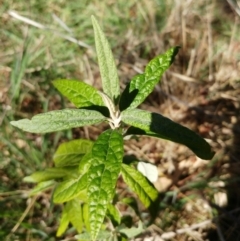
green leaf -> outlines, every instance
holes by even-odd
[[[122,199],[121,198],[120,202],[126,204],[133,209],[135,213],[136,213],[139,217],[140,213],[139,209],[138,204],[135,198],[131,197],[126,197]]]
[[[63,182],[59,184],[54,192],[54,194],[53,199],[54,203],[61,203],[66,202],[73,199],[81,194],[87,187],[87,174],[83,174],[85,175],[78,177],[80,178],[68,180]]]
[[[91,151],[87,153],[86,153],[81,160],[79,166],[79,173],[83,174],[86,173],[89,168],[90,168],[93,157],[92,156],[92,151]]]
[[[62,143],[58,148],[53,157],[53,160],[56,167],[74,166],[79,164],[83,156],[91,150],[93,143],[92,141],[80,139],[76,139],[65,143]]]
[[[43,171],[39,171],[35,172],[29,176],[25,177],[23,180],[26,182],[33,182],[33,183],[46,181],[56,179],[65,177],[69,176],[70,177],[74,177],[78,172],[79,171],[75,169],[77,168],[52,168],[46,169]]]
[[[107,214],[110,218],[114,225],[116,224],[116,226],[120,224],[121,222],[121,215],[119,211],[116,206],[115,206],[111,204],[108,205]]]
[[[135,108],[143,102],[146,98],[153,90],[155,86],[159,81],[165,71],[169,68],[173,61],[177,53],[178,53],[179,47],[171,48],[165,53],[156,57],[150,61],[147,65],[143,74],[136,75],[130,82],[126,87],[121,96],[120,103],[120,111],[128,108],[132,109]]]
[[[53,81],[53,85],[59,90],[59,92],[69,99],[75,106],[79,108],[83,107],[94,106],[104,106],[101,96],[98,93],[97,89],[81,81],[73,80],[67,80],[63,79],[61,80],[57,80]]]
[[[94,30],[95,40],[96,49],[98,58],[99,66],[102,79],[102,82],[103,90],[115,103],[116,105],[116,100],[118,99],[120,95],[120,91],[118,75],[116,66],[111,49],[107,40],[96,19],[92,16],[92,22]]]
[[[25,131],[36,133],[44,133],[58,131],[78,127],[99,123],[107,119],[102,114],[96,111],[91,110],[79,109],[65,109],[63,110],[58,110],[36,115],[30,120],[28,119],[24,119],[17,121],[11,121],[10,123],[15,126]]]
[[[80,202],[76,199],[74,199],[70,201],[64,206],[61,218],[59,227],[57,231],[57,237],[61,236],[66,230],[70,222],[71,222],[78,232],[81,233],[82,231],[83,222],[82,217],[82,211]]]
[[[68,211],[68,207],[65,205],[63,209],[61,217],[60,224],[58,228],[56,236],[59,237],[65,232],[68,227],[70,220],[69,221]]]
[[[116,182],[121,169],[121,165],[123,156],[123,138],[121,134],[116,130],[107,130],[100,135],[94,144],[92,150],[93,162],[92,160],[91,165],[87,172],[88,176],[88,189],[87,189],[89,209],[89,218],[91,225],[91,231],[92,239],[95,240],[97,236],[103,222],[108,206],[111,202],[114,194]]]
[[[97,240],[102,241],[110,240],[111,236],[112,238],[112,233],[109,231],[108,231],[103,230],[99,231],[97,238]],[[92,240],[91,237],[92,236],[88,233],[86,232],[82,234],[75,235],[75,238],[79,239],[83,241],[88,241]]]
[[[129,238],[129,239],[133,238],[138,235],[142,233],[144,230],[143,225],[141,221],[138,222],[138,227],[126,228],[119,229],[119,232],[123,234]]]
[[[48,181],[46,181],[38,183],[34,188],[30,191],[29,196],[33,196],[35,195],[43,192],[50,189],[51,188],[56,184],[56,182],[52,180]]]
[[[182,144],[186,146],[190,149],[199,157],[203,159],[210,160],[214,156],[214,152],[211,151],[211,146],[201,137],[197,134],[191,130],[157,113],[153,113],[143,110],[136,109],[132,110],[126,110],[122,112],[122,121],[125,123],[133,126],[128,129],[126,135],[147,135],[159,138],[167,139],[168,140]]]
[[[68,214],[69,220],[79,233],[83,232],[82,231],[83,225],[82,210],[81,205],[79,201],[80,200],[74,199],[68,202],[67,201],[68,210]]]
[[[83,206],[83,220],[87,231],[90,233],[90,228],[91,224],[90,226],[89,215],[89,205],[86,203],[84,203]],[[89,237],[90,239],[90,236]]]
[[[155,201],[158,196],[158,192],[154,187],[152,184],[150,184],[148,180],[138,171],[130,166],[127,165],[123,163],[122,166],[122,172],[121,170],[122,176],[125,182],[139,197],[139,198],[143,204],[148,208],[152,201]]]

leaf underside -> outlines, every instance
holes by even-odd
[[[140,105],[153,90],[155,86],[159,81],[165,71],[169,68],[173,61],[177,53],[178,53],[179,47],[174,47],[169,49],[166,53],[160,55],[151,60],[147,65],[143,74],[136,75],[130,82],[126,87],[121,96],[120,103],[120,110],[124,110],[128,108],[133,109]]]
[[[94,144],[92,150],[92,158],[91,165],[87,172],[88,176],[88,187],[87,191],[89,208],[89,218],[91,225],[91,235],[93,240],[95,240],[97,236],[105,217],[108,205],[111,203],[114,194],[116,182],[121,169],[121,165],[123,156],[123,137],[118,131],[114,130],[107,130],[100,135]]]
[[[112,51],[106,38],[98,23],[94,17],[92,15],[92,22],[94,30],[95,40],[96,51],[97,53],[99,66],[102,80],[102,84],[104,93],[106,94],[116,103],[118,98],[119,98],[120,93],[119,80],[116,66]]]
[[[209,144],[201,137],[197,134],[191,130],[157,113],[152,113],[144,110],[134,109],[132,110],[125,110],[122,114],[122,121],[127,124],[132,126],[127,131],[126,135],[147,135],[168,140],[185,145],[195,153],[199,157],[203,159],[210,160],[214,155]]]
[[[65,109],[61,110],[58,110],[40,114],[34,116],[31,120],[27,119],[22,119],[18,121],[11,121],[10,123],[15,126],[25,131],[36,133],[45,133],[63,130],[89,125],[90,125],[99,123],[107,119],[102,114],[98,112],[93,110],[77,109]]]

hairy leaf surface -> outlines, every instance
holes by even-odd
[[[134,126],[129,128],[126,134],[129,135],[147,135],[159,138],[167,139],[168,140],[182,144],[186,146],[190,149],[198,156],[203,159],[207,160],[212,158],[214,154],[211,150],[210,145],[201,137],[197,134],[191,130],[157,113],[153,113],[143,110],[135,109],[133,110],[125,110],[122,114],[122,121],[129,125]]]
[[[98,58],[99,65],[102,81],[103,90],[114,102],[119,97],[120,93],[120,91],[118,75],[114,58],[110,47],[108,41],[95,18],[92,15],[92,22],[94,30],[95,40],[96,49]]]
[[[102,122],[107,119],[102,114],[98,112],[93,110],[77,109],[66,109],[62,110],[58,110],[36,115],[30,120],[28,119],[22,119],[18,121],[11,121],[10,123],[15,126],[25,131],[36,133],[44,133],[58,131],[78,127],[95,124]]]
[[[141,173],[132,167],[127,165],[123,163],[122,166],[122,171],[121,171],[123,178],[125,182],[139,197],[139,198],[146,207],[148,207],[158,196],[158,192],[149,182]]]
[[[101,134],[94,144],[92,150],[93,162],[92,160],[91,165],[87,172],[88,176],[88,188],[87,192],[88,196],[89,212],[89,218],[91,225],[91,231],[92,239],[95,240],[97,236],[103,222],[107,209],[109,203],[111,203],[114,194],[116,182],[121,169],[121,165],[123,156],[123,137],[118,131],[114,130],[107,130]]]
[[[64,143],[62,143],[58,148],[53,157],[53,161],[54,161],[56,167],[74,166],[79,164],[83,156],[91,150],[93,143],[92,141],[81,139],[77,139]]]
[[[59,91],[62,94],[77,107],[79,108],[83,107],[94,106],[92,105],[99,106],[104,106],[102,99],[98,93],[97,89],[96,89],[90,85],[86,84],[85,82],[74,80],[67,80],[63,79],[61,80],[57,80],[53,81],[53,84]]]
[[[155,86],[159,81],[165,71],[169,68],[173,61],[177,53],[178,53],[179,47],[171,48],[165,53],[156,57],[148,63],[143,74],[136,75],[130,82],[126,87],[126,88],[122,94],[120,101],[120,109],[123,110],[127,108],[131,109],[135,108],[142,103],[145,99],[153,90]]]

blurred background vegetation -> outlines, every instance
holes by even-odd
[[[39,240],[72,240],[75,231],[71,227],[63,238],[55,238],[62,206],[53,206],[50,191],[34,197],[28,197],[28,193],[33,186],[22,181],[23,177],[37,170],[52,166],[52,155],[60,143],[75,138],[88,138],[94,140],[106,126],[96,126],[43,135],[26,133],[10,126],[9,121],[24,118],[30,118],[35,114],[72,106],[52,87],[51,81],[58,78],[82,80],[101,89],[99,70],[97,65],[92,26],[90,16],[95,15],[104,30],[112,47],[118,68],[122,90],[132,76],[143,71],[147,62],[155,56],[164,52],[170,47],[178,45],[181,49],[174,63],[151,95],[141,107],[153,111],[158,112],[192,129],[208,140],[216,153],[214,159],[209,162],[199,159],[183,146],[161,140],[150,139],[145,137],[141,140],[130,140],[125,142],[125,152],[142,160],[149,160],[159,166],[159,180],[155,185],[161,194],[159,201],[151,212],[157,215],[138,240],[240,240],[240,117],[239,113],[240,95],[240,31],[239,0],[225,0],[182,1],[174,0],[134,0],[122,1],[104,0],[100,1],[90,0],[73,1],[41,0],[17,1],[10,0],[1,2],[0,11],[0,198],[0,240],[28,241]],[[131,192],[120,182],[118,186],[118,194],[123,198]],[[139,203],[142,214],[146,213]]]

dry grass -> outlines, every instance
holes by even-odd
[[[164,115],[194,130],[209,141],[216,154],[213,160],[209,162],[197,158],[185,147],[169,142],[145,137],[141,139],[125,141],[125,153],[158,164],[159,168],[159,181],[155,184],[160,192],[159,203],[152,207],[155,218],[144,236],[145,241],[150,235],[157,240],[235,240],[240,240],[240,227],[239,223],[240,213],[239,179],[240,173],[240,105],[240,34],[239,29],[240,17],[230,6],[227,1],[210,0],[198,1],[189,0],[185,1],[153,1],[142,0],[138,2],[128,0],[127,13],[119,10],[113,1],[104,1],[100,4],[93,3],[86,5],[84,25],[90,25],[89,14],[94,11],[105,27],[105,31],[113,44],[118,65],[122,89],[135,73],[142,71],[149,60],[172,46],[180,45],[181,49],[173,65],[151,95],[141,107]],[[75,47],[65,55],[52,55],[53,48],[64,46],[64,42],[53,47],[54,42],[48,34],[32,32],[38,35],[30,46],[30,52],[35,53],[43,49],[44,56],[41,52],[34,58],[44,61],[39,65],[39,61],[32,60],[23,70],[17,102],[13,102],[12,88],[9,84],[13,69],[11,64],[15,53],[22,52],[22,48],[14,46],[14,51],[11,50],[13,36],[2,38],[4,47],[0,49],[2,58],[0,86],[1,120],[6,124],[11,116],[28,116],[46,110],[61,108],[63,105],[58,95],[49,85],[50,78],[63,77],[82,79],[100,88],[100,78],[93,49],[79,50]],[[5,184],[3,190],[27,189],[31,187],[21,185],[21,178],[35,169],[34,164],[25,164],[22,160],[27,156],[32,146],[28,144],[22,144],[19,140],[27,141],[12,129],[4,127],[0,141],[0,146],[3,150],[3,170],[1,179]],[[22,225],[20,233],[29,230],[25,240],[33,240],[31,230],[24,227],[28,223],[41,221],[39,228],[53,238],[57,223],[50,210],[59,211],[59,207],[52,208],[49,202],[51,194],[44,194],[36,199],[36,208],[30,209],[26,223]],[[95,139],[105,126],[86,128],[58,135],[50,135],[43,140],[39,136],[27,135],[33,142],[33,147],[37,150],[53,145],[55,148],[59,142],[74,137],[83,137]],[[20,171],[16,180],[11,180],[11,174],[4,172],[9,163],[18,161],[22,162],[16,165]],[[5,11],[2,19],[15,25],[10,28],[21,27],[23,32],[27,29],[25,25],[17,23]],[[17,151],[13,151],[4,140],[8,139],[14,144],[11,135],[15,136],[21,155]],[[89,37],[86,42],[92,44],[90,27],[85,27],[85,35],[78,30],[79,38]],[[45,151],[44,158],[50,159],[53,151]],[[50,165],[49,162],[38,164],[38,169]],[[61,6],[51,7],[57,13],[61,13]],[[67,21],[70,14],[67,10],[62,16]],[[164,13],[158,11],[163,3],[166,4]],[[13,199],[8,195],[10,205],[16,206]],[[40,15],[36,15],[32,12],[33,18],[41,21]],[[7,229],[15,224],[17,220],[7,224]],[[23,191],[18,198],[25,200],[25,196]],[[15,42],[20,41],[20,36],[14,35]],[[119,193],[126,187],[119,184]],[[6,196],[0,196],[6,206]],[[27,166],[27,170],[23,172],[22,164]],[[161,18],[161,14],[166,16],[166,22]],[[26,207],[31,201],[27,199]],[[44,140],[48,143],[43,147]],[[45,209],[41,214],[40,208]],[[2,219],[6,223],[6,216]],[[121,40],[118,32],[121,31]],[[75,22],[71,22],[73,28]],[[13,111],[9,114],[11,107]]]

